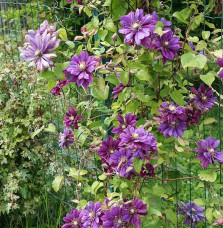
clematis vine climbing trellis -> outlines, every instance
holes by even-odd
[[[210,19],[213,14],[213,2],[206,3],[206,1],[189,2],[175,7],[172,1],[156,1],[148,3],[142,1],[108,0],[104,2],[83,0],[84,1],[66,1],[71,10],[76,7],[80,13],[85,12],[90,18],[74,37],[58,25],[52,25],[46,20],[35,30],[28,31],[23,46],[19,48],[21,58],[39,71],[39,80],[46,80],[50,98],[62,103],[61,110],[56,109],[58,124],[57,144],[58,150],[63,156],[63,162],[54,173],[53,188],[58,195],[65,189],[64,200],[71,206],[61,222],[62,228],[91,227],[117,228],[126,227],[207,227],[211,225],[222,225],[223,209],[221,164],[223,163],[223,151],[221,147],[222,135],[221,119],[222,115],[221,89],[223,60],[222,37],[218,38],[219,28],[223,25],[216,19],[213,24]]]

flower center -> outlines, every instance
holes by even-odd
[[[77,226],[78,224],[78,223],[75,219],[73,222],[72,220],[72,225]]]
[[[168,46],[169,44],[168,40],[167,42],[166,40],[164,43],[164,46]]]
[[[122,224],[122,220],[120,219],[119,218],[117,222],[120,226]]]
[[[202,101],[206,101],[207,99],[208,98],[204,95],[202,95]]]
[[[84,62],[80,62],[79,67],[80,70],[83,71],[86,69],[86,63]]]
[[[126,165],[126,164],[128,160],[129,159],[125,156],[122,156],[119,160],[118,168],[119,168]]]
[[[174,105],[170,105],[169,107],[170,111],[172,111],[176,110],[176,107]]]
[[[69,117],[69,120],[74,120],[74,116],[70,116],[72,117]]]
[[[208,148],[208,152],[210,153],[214,153],[214,149],[212,148]]]
[[[40,50],[36,50],[35,52],[35,56],[37,56],[41,57],[41,55],[42,55]]]
[[[66,136],[63,134],[61,137],[61,141],[65,141]]]
[[[122,129],[125,129],[126,127],[126,125],[122,125]]]
[[[135,30],[139,30],[137,29],[141,28],[141,22],[140,21],[136,21],[133,25],[132,23],[132,29]]]
[[[114,152],[114,150],[110,150],[110,153],[113,154]]]
[[[179,124],[178,122],[174,121],[170,123],[170,126],[173,128],[177,127]]]
[[[136,212],[134,211],[136,210],[132,209],[130,210],[131,214],[134,214]]]
[[[95,214],[94,212],[90,212],[89,215],[89,216],[92,220],[93,218],[94,220]]]
[[[136,133],[133,133],[132,135],[133,139],[138,139],[139,137],[140,136]]]

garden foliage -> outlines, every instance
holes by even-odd
[[[70,193],[68,197],[69,203],[73,208],[63,219],[63,228],[89,227],[174,227],[179,226],[202,227],[206,224],[221,224],[223,199],[221,193],[222,186],[221,165],[223,161],[223,154],[221,146],[222,127],[217,125],[217,110],[219,122],[221,118],[221,95],[223,56],[218,26],[207,20],[205,16],[213,12],[214,8],[213,0],[207,6],[201,1],[185,3],[177,8],[168,1],[154,1],[148,5],[146,1],[108,0],[104,2],[83,0],[84,1],[66,1],[71,9],[75,8],[89,16],[89,21],[81,27],[80,34],[69,40],[70,35],[66,30],[44,21],[37,30],[29,30],[25,38],[25,42],[20,49],[21,58],[37,69],[39,73],[37,85],[45,86],[44,81],[48,83],[46,89],[53,100],[62,103],[62,109],[57,112],[58,144],[63,155],[63,163],[54,167],[53,174],[57,172],[51,186],[58,195],[65,190]],[[43,121],[37,130],[42,132]]]

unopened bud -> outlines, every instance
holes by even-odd
[[[97,30],[96,29],[92,29],[89,33],[89,36],[91,36],[95,34]]]
[[[81,29],[81,33],[83,34],[87,32],[87,30],[86,26],[82,26]]]
[[[77,40],[81,40],[85,37],[81,36],[77,36],[73,39],[76,41]]]
[[[117,33],[113,33],[115,34],[111,37],[114,42],[118,41],[117,40],[117,36],[118,37]]]

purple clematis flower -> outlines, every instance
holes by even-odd
[[[193,106],[189,105],[187,105],[185,109],[186,123],[187,127],[190,126],[191,126],[199,122],[199,118],[202,114],[201,110],[200,110],[197,108]]]
[[[118,115],[117,118],[119,122],[120,123],[118,127],[114,128],[112,131],[112,133],[120,133],[124,131],[122,130],[124,130],[129,126],[135,126],[137,121],[136,120],[137,116],[135,115],[133,115],[130,113],[125,116],[125,121],[124,118],[120,115]]]
[[[197,158],[202,160],[202,167],[206,167],[210,164],[212,163],[213,165],[215,164],[215,160],[221,164],[223,163],[223,152],[217,151],[217,148],[220,142],[220,140],[217,140],[213,138],[208,137],[204,140],[199,140],[201,141],[197,142],[198,146],[198,148],[194,151],[199,153],[199,155],[197,157]]]
[[[140,45],[143,38],[150,36],[153,31],[155,30],[155,26],[157,22],[152,15],[149,14],[144,16],[143,9],[136,9],[136,12],[131,12],[127,15],[123,16],[121,16],[121,24],[125,26],[123,28],[122,26],[119,30],[120,33],[125,35],[124,42],[127,43],[135,42],[138,45]]]
[[[93,76],[92,74],[95,69],[96,65],[101,61],[99,59],[95,59],[95,57],[94,56],[90,56],[89,57],[88,52],[82,51],[79,56],[73,56],[71,60],[70,65],[63,71],[65,75],[70,75],[70,81],[72,82],[76,82],[78,86],[82,86],[82,85],[86,88],[88,87],[89,83],[92,83],[93,81]]]
[[[126,204],[124,205],[126,210],[128,211],[130,218],[129,223],[130,221],[130,225],[134,225],[134,227],[139,228],[140,228],[141,224],[141,221],[140,216],[144,216],[147,215],[147,211],[146,210],[147,204],[144,204],[141,200],[137,199],[136,199],[132,202],[134,203]]]
[[[141,149],[146,151],[150,151],[154,153],[157,153],[157,143],[155,138],[153,134],[149,133],[142,128],[139,128],[137,129],[131,126],[128,126],[120,135],[120,141],[119,146],[123,146],[127,144],[130,149]]]
[[[29,67],[36,66],[36,67],[38,71],[42,71],[47,68],[51,67],[55,64],[51,60],[56,57],[56,54],[50,52],[54,50],[59,46],[60,40],[58,40],[56,36],[52,38],[51,34],[47,34],[46,30],[41,36],[38,32],[35,36],[26,35],[25,40],[26,38],[26,43],[24,43],[23,48],[19,47],[20,53],[21,51],[20,57],[24,60],[28,62],[30,62]]]
[[[112,97],[114,99],[116,99],[119,95],[124,89],[125,88],[130,86],[128,85],[126,86],[121,83],[120,84],[120,85],[113,88]]]
[[[73,143],[74,141],[73,139],[74,135],[73,135],[71,130],[67,128],[65,128],[63,133],[60,133],[59,138],[60,145],[59,143],[59,145],[61,148],[64,147],[68,148],[69,147],[69,143]]]
[[[38,34],[42,35],[43,34],[45,33],[43,32],[47,32],[47,34],[50,34],[52,38],[53,37],[57,37],[58,33],[59,35],[60,30],[57,30],[56,32],[56,23],[52,25],[49,25],[48,21],[47,20],[43,20],[45,21],[40,25],[40,27],[37,31],[33,30],[28,30],[28,34],[33,37],[34,37]]]
[[[155,171],[154,173],[155,168],[148,162],[147,163],[144,168],[143,166],[140,173],[141,178],[142,177],[147,177],[145,176],[154,177],[155,175]]]
[[[117,173],[122,177],[124,177],[124,176],[129,179],[134,172],[133,164],[133,160],[132,151],[130,150],[121,149],[119,150],[114,150],[116,151],[112,154],[111,154],[109,162],[114,168]]]
[[[83,227],[90,228],[99,228],[102,223],[101,217],[103,214],[101,207],[102,206],[99,201],[95,203],[91,201],[89,203],[89,207],[87,204],[85,210],[83,210],[82,223],[83,221]]]
[[[194,46],[192,41],[189,41],[188,44],[193,52],[194,51],[196,50],[196,47]]]
[[[83,226],[82,222],[81,219],[82,221],[82,216],[83,216],[82,212],[77,210],[78,209],[73,210],[73,208],[70,213],[71,214],[67,214],[66,217],[63,218],[63,221],[66,223],[60,228],[82,228]]]
[[[148,158],[149,160],[149,155],[148,151],[147,151],[140,149],[135,149],[137,150],[133,151],[133,157],[138,157],[140,159]]]
[[[217,64],[221,67],[223,67],[223,57],[221,58],[217,58]]]
[[[98,152],[98,156],[105,159],[107,162],[110,158],[110,155],[114,153],[115,150],[119,148],[118,147],[119,141],[115,140],[110,136],[108,136],[108,139],[103,141],[102,140],[102,144]]]
[[[189,104],[192,103],[198,106],[202,111],[203,112],[205,112],[213,108],[214,103],[217,99],[216,97],[212,97],[214,91],[210,88],[205,89],[204,84],[201,84],[198,90],[194,89],[196,88],[191,88],[191,92],[197,96],[195,97],[188,102]]]
[[[167,104],[169,103],[164,102],[160,105],[159,110],[160,114],[161,112],[161,116],[153,118],[156,119],[159,123],[160,121],[159,130],[164,136],[168,138],[172,136],[176,138],[177,137],[182,137],[183,134],[185,129],[186,129],[186,124],[185,120],[186,118],[185,114],[185,110],[184,108],[173,103],[173,101],[171,105]]]
[[[177,119],[179,119],[183,121],[185,120],[185,109],[182,107],[177,105],[173,102],[169,105],[168,103],[164,102],[160,105],[159,109],[159,113],[161,113],[161,118],[162,120],[175,121]]]
[[[171,30],[170,25],[171,27],[172,23],[171,21],[166,21],[165,18],[161,18],[161,20],[160,20],[163,24],[164,26],[163,31],[167,31]]]
[[[171,137],[172,136],[176,138],[178,137],[182,137],[184,132],[186,128],[186,122],[184,121],[179,120],[181,119],[177,119],[173,121],[165,121],[159,125],[159,129],[160,133],[161,133],[167,138]]]
[[[103,222],[103,228],[122,228],[126,227],[128,221],[130,217],[127,211],[122,208],[121,208],[118,206],[114,206],[109,209],[111,210],[105,211],[104,210],[104,214],[102,218]]]
[[[152,41],[154,42],[151,42],[155,45],[155,49],[157,49],[157,52],[162,54],[163,58],[162,59],[164,65],[167,61],[168,60],[172,60],[176,57],[178,57],[177,53],[176,52],[181,48],[182,44],[179,40],[179,38],[178,37],[174,37],[172,31],[168,31],[161,36],[157,36],[157,38]]]
[[[64,122],[64,126],[67,127],[73,126],[74,129],[78,129],[78,121],[82,119],[82,115],[78,115],[77,117],[78,110],[76,109],[72,109],[74,108],[69,107],[69,111],[67,112],[65,117],[63,118]]]
[[[223,80],[223,70],[221,70],[218,75],[221,80]]]
[[[178,213],[186,216],[184,220],[186,225],[194,227],[201,221],[205,221],[205,217],[204,212],[205,208],[203,207],[198,206],[194,203],[189,201],[186,205],[184,202],[179,202],[179,208]]]
[[[55,94],[60,95],[61,93],[61,88],[68,84],[69,84],[69,82],[66,77],[62,80],[58,80],[57,84],[55,86],[50,92],[53,94]]]

